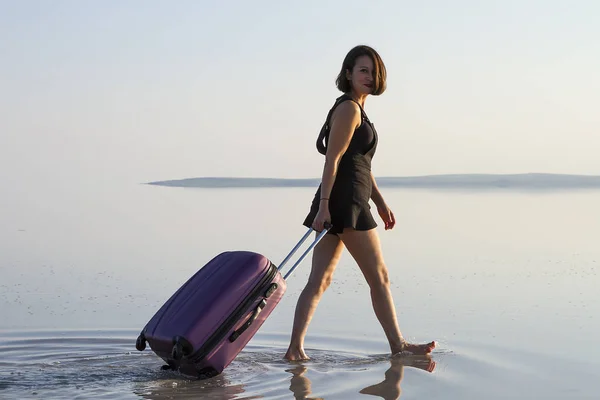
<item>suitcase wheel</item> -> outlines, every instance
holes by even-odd
[[[136,349],[139,351],[143,351],[146,347],[146,340],[143,334],[140,334],[137,339],[136,342]]]
[[[218,375],[219,373],[217,370],[212,367],[207,367],[197,371],[198,377],[200,379],[208,379]]]
[[[191,354],[193,350],[192,346],[186,339],[179,336],[173,337],[173,346],[171,355],[173,359],[177,361],[181,360],[185,356],[187,356]]]
[[[173,362],[169,361],[169,364],[166,364],[161,366],[161,370],[165,371],[170,370],[177,371],[178,368]]]
[[[178,342],[173,346],[171,356],[173,359],[179,361],[183,356],[183,346]]]

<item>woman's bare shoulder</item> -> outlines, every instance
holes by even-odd
[[[354,101],[349,99],[341,102],[336,108],[333,113],[331,123],[333,124],[334,121],[343,121],[349,124],[359,125],[361,118],[361,112],[358,104]]]

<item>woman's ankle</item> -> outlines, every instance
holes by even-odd
[[[289,345],[289,349],[293,349],[302,350],[304,346],[304,345],[305,344],[294,341],[291,341]]]
[[[406,345],[406,341],[402,338],[401,338],[396,341],[390,343],[390,347],[392,354],[395,354],[403,351]]]

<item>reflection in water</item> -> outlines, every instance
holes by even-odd
[[[293,375],[290,381],[290,389],[293,393],[295,399],[310,400],[322,400],[324,398],[306,397],[312,393],[311,382],[308,378],[304,375],[307,369],[304,365],[298,365],[292,369],[288,369],[285,371],[293,374]]]
[[[152,382],[141,382],[134,388],[133,393],[143,399],[153,400],[180,399],[207,399],[230,400],[237,399],[245,390],[243,384],[232,384],[224,379],[214,378],[209,384],[203,383],[197,380],[166,379],[162,380],[156,380]],[[245,399],[256,398],[258,397],[245,397]]]
[[[391,366],[385,373],[385,379],[379,383],[365,388],[360,391],[360,393],[378,396],[386,400],[396,399],[400,398],[401,392],[400,382],[402,381],[405,366],[413,367],[422,369],[431,373],[435,368],[435,363],[430,356],[414,356],[404,357],[399,356],[390,358]]]
[[[390,368],[385,372],[383,381],[360,390],[360,394],[378,396],[386,400],[395,400],[400,398],[402,392],[400,384],[403,377],[405,366],[417,368],[424,370],[430,373],[434,371],[436,365],[429,354],[426,356],[396,356],[390,358]],[[308,369],[302,365],[298,365],[285,371],[292,373],[289,389],[293,392],[295,399],[302,400],[324,400],[320,397],[308,397],[312,392],[312,386],[311,382],[305,375]]]

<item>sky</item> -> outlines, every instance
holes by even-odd
[[[191,1],[128,0],[124,1],[0,0],[0,180],[33,184],[41,182],[102,180],[134,183],[205,176],[312,178],[322,175],[323,157],[316,151],[315,140],[329,108],[339,93],[333,83],[346,53],[357,44],[370,44],[380,53],[388,71],[388,88],[382,96],[367,98],[366,111],[379,133],[379,146],[372,165],[376,176],[408,176],[456,173],[524,173],[531,172],[600,174],[600,2],[594,0],[412,1]]]

